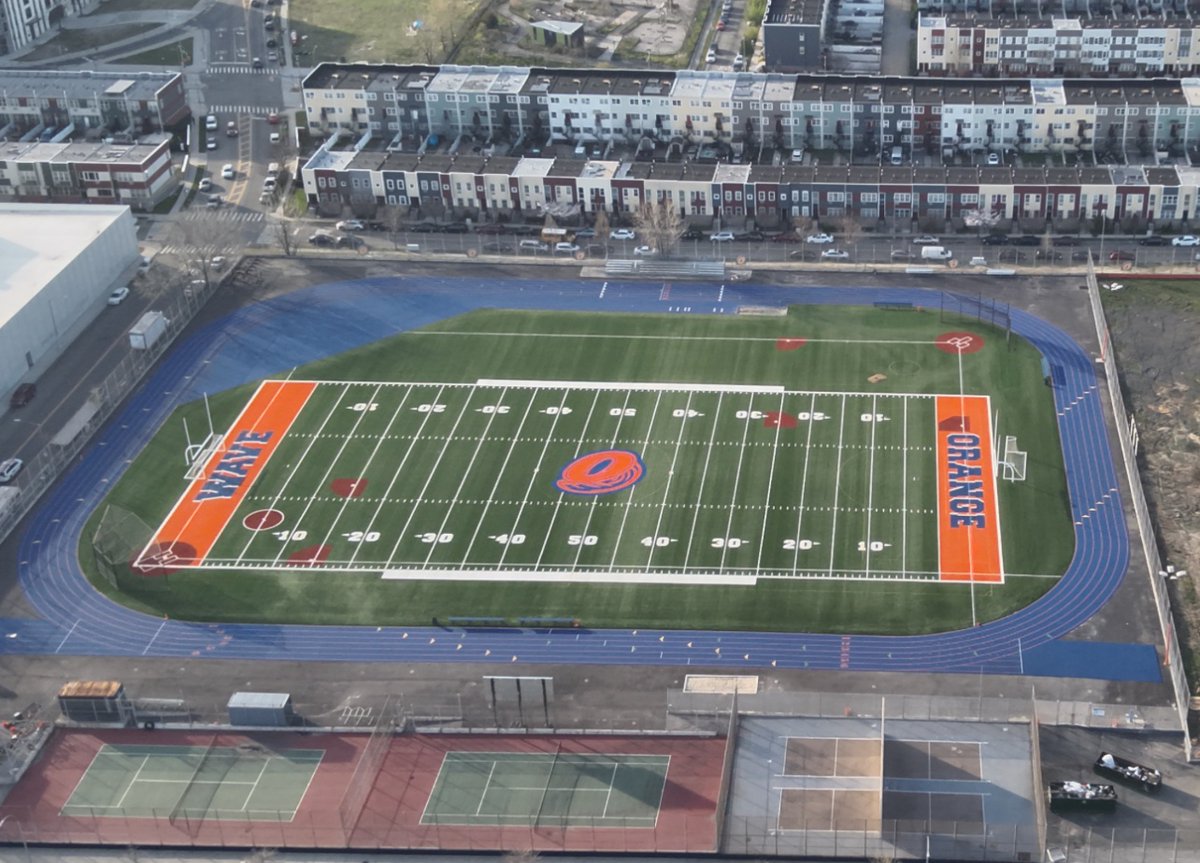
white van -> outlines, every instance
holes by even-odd
[[[890,161],[893,166],[898,166],[902,165],[904,161],[903,154],[903,148],[899,146],[892,147]]]
[[[942,246],[925,246],[921,248],[921,256],[922,260],[939,260],[944,261],[953,258],[953,252]]]
[[[518,248],[524,250],[529,250],[542,252],[550,250],[548,244],[536,239],[524,239],[519,241]]]

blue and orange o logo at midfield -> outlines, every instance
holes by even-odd
[[[559,491],[570,494],[585,495],[597,495],[613,493],[629,488],[642,479],[645,473],[645,466],[638,454],[632,451],[611,449],[592,452],[578,457],[563,467],[554,484]]]

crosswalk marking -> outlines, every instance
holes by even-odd
[[[165,244],[159,248],[158,253],[168,255],[173,255],[190,257],[209,258],[221,255],[227,255],[235,251],[233,247],[213,245],[197,246],[174,244]]]
[[[185,211],[183,218],[189,220],[221,219],[228,221],[255,222],[262,221],[266,215],[260,211],[243,210],[231,207],[214,211],[193,209]]]
[[[212,64],[207,67],[204,74],[244,74],[267,75],[278,75],[280,70],[267,67],[255,69],[248,64]]]
[[[264,117],[270,113],[280,113],[280,109],[276,108],[251,105],[241,105],[237,106],[221,105],[213,105],[208,108],[208,113],[241,114],[247,114]]]

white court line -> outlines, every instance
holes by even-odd
[[[794,577],[799,567],[798,563],[799,559],[801,535],[805,508],[805,500],[808,470],[812,452],[812,440],[813,430],[817,422],[814,418],[815,412],[815,403],[816,395],[812,394],[810,403],[808,428],[805,445],[804,465],[802,471],[801,486],[799,500],[799,511],[797,517],[796,533],[794,539],[795,544],[792,571]]]
[[[517,429],[510,441],[509,446],[489,494],[483,510],[476,522],[475,528],[459,566],[465,566],[470,556],[494,500],[502,479],[507,469],[518,440],[540,391],[536,389],[531,395]]]
[[[499,413],[493,409],[488,415],[484,430],[478,437],[475,448],[469,461],[465,468],[461,470],[460,481],[446,510],[437,531],[439,536],[443,533],[465,485],[468,477],[478,457],[480,451],[491,427]],[[422,566],[426,569],[437,547],[438,543],[431,543],[429,551]],[[508,391],[507,388],[502,390],[494,407],[502,402]]]
[[[149,761],[150,756],[148,755],[143,757],[142,761],[139,765],[134,775],[116,803],[115,808],[123,808],[124,801],[135,783],[137,783],[141,772]]]
[[[600,817],[607,818],[607,812],[611,799],[612,790],[615,785],[615,779],[621,762],[614,762],[609,784],[606,790],[606,794],[604,806]],[[590,790],[602,790],[600,789],[587,789]]]
[[[390,561],[395,559],[396,552],[400,543],[404,538],[439,467],[469,406],[477,390],[473,386],[462,403],[462,407],[449,433],[444,438],[442,447],[433,465],[428,469],[426,479],[407,518],[387,559]],[[435,536],[435,546],[439,537]]]
[[[621,520],[616,539],[613,545],[613,553],[610,559],[610,567],[615,567],[616,559],[627,520],[638,487],[636,483],[629,488]],[[655,401],[650,420],[647,426],[646,436],[641,445],[641,451],[645,453],[651,438],[654,425],[661,402],[661,392],[656,393]]]
[[[402,459],[395,469],[366,527],[366,531],[372,531],[381,511],[390,501],[391,493],[396,483],[403,472],[414,449],[421,439],[426,425],[434,415],[433,411],[426,411],[416,433],[412,436]],[[361,543],[355,550],[347,564],[349,566],[353,565],[362,547]],[[438,403],[444,391],[445,387],[439,387],[433,398],[433,404]],[[385,564],[390,566],[392,558],[390,555]],[[411,385],[410,392],[414,389],[420,385]],[[394,557],[395,546],[392,553]]]
[[[747,417],[743,425],[743,432],[741,444],[738,451],[738,460],[732,490],[728,517],[721,549],[719,569],[724,570],[732,524],[736,511],[740,481],[746,450],[746,442],[751,424],[754,421],[749,418],[753,415],[753,395],[751,395],[746,411]]]
[[[767,535],[767,524],[770,512],[770,502],[777,454],[779,449],[779,440],[784,410],[784,396],[781,394],[775,435],[773,443],[771,459],[764,501],[764,516],[758,539],[758,553],[755,564],[755,570],[760,569]]]
[[[685,428],[688,422],[693,393],[689,393],[684,410],[684,415],[681,421],[677,438],[662,498],[659,505],[658,514],[653,534],[654,538],[658,536],[666,509],[665,505],[667,501],[683,438]],[[650,571],[656,545],[652,542],[647,558],[646,571]]]
[[[835,555],[835,544],[838,508],[838,500],[840,489],[840,480],[842,464],[842,445],[844,438],[845,417],[846,409],[846,398],[844,395],[841,402],[838,445],[837,464],[835,476],[835,487],[833,499],[833,516],[829,538],[830,550],[828,573],[831,577],[834,571]]]
[[[493,777],[497,761],[493,760],[488,775],[486,779],[484,788],[481,792],[479,802],[476,809],[475,816],[477,817],[481,814],[482,806],[489,788],[492,777]]]
[[[250,789],[247,794],[240,811],[245,812],[262,778],[265,774],[267,767],[270,762],[269,758],[262,761],[262,767],[259,774],[251,785]]]
[[[866,509],[866,547],[864,563],[864,574],[869,575],[870,571],[872,538],[873,494],[874,488],[874,468],[876,448],[876,437],[878,425],[877,399],[873,398],[871,404],[872,419],[869,450],[868,489],[868,497]]]
[[[305,517],[313,505],[313,497],[322,489],[326,488],[330,477],[338,461],[351,441],[351,436],[358,427],[364,420],[369,412],[364,410],[359,412],[349,432],[342,436],[342,442],[333,458],[329,460],[327,467],[312,492],[306,495],[307,499],[299,515],[293,524],[293,530],[303,525]],[[282,543],[273,563],[277,565],[280,559],[288,549],[287,543]],[[380,388],[376,387],[367,401],[374,401],[378,395]],[[339,397],[335,408],[341,404],[341,400],[350,389],[346,388]],[[297,465],[297,469],[306,460],[302,456]],[[311,442],[305,451],[305,457],[311,447]],[[332,411],[325,422],[333,417]]]
[[[549,431],[545,438],[536,466],[531,473],[529,481],[509,531],[510,534],[516,531],[523,513],[528,503],[534,484],[538,479],[556,427],[562,414],[568,392],[563,391]],[[505,544],[502,550],[500,559],[496,564],[496,568],[503,567],[510,544]],[[543,539],[543,543],[538,555],[537,561],[539,564],[549,541],[549,532],[547,531]],[[592,408],[594,408],[598,393],[593,398]],[[592,413],[589,411],[588,420]]]
[[[718,394],[717,406],[714,410],[709,442],[699,486],[696,497],[696,505],[693,511],[693,517],[688,539],[682,571],[687,572],[696,528],[701,510],[700,504],[702,500],[707,476],[717,432],[717,428],[721,418],[720,412],[724,394]]]
[[[620,436],[620,428],[625,420],[625,410],[629,408],[629,400],[630,392],[625,391],[625,400],[620,407],[620,413],[617,417],[617,427],[613,428],[612,437],[608,443],[608,449],[615,447]],[[566,492],[559,491],[557,500],[554,504],[554,510],[550,517],[550,527],[546,527],[546,538],[541,547],[544,552],[554,525],[554,520],[558,519],[558,511],[566,497]],[[595,513],[599,495],[593,495],[592,500],[588,504],[588,517],[583,522],[583,537],[587,537],[589,529],[592,528],[592,517]],[[580,432],[580,440],[575,445],[575,458],[583,447],[583,433],[592,422],[592,414],[595,409],[595,398],[600,398],[600,390],[596,390],[596,394],[592,404],[592,410],[588,410],[588,419]],[[575,550],[575,559],[571,563],[571,569],[578,567],[584,547],[582,541]],[[538,555],[538,563],[534,563],[534,569],[541,568],[541,555]]]
[[[413,390],[410,385],[404,394],[384,429],[383,433],[377,436],[375,444],[362,467],[358,471],[358,478],[365,478],[367,472],[387,437],[388,433],[399,416]],[[329,542],[347,508],[354,498],[351,494],[347,493],[330,524],[320,544],[324,545]],[[370,401],[374,404],[374,398],[380,394],[378,388]],[[355,555],[364,542],[360,542],[356,544]],[[367,410],[361,411],[365,418]],[[363,530],[364,537],[368,531]]]

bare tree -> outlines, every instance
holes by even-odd
[[[683,223],[679,212],[670,201],[661,200],[656,203],[645,202],[634,212],[633,221],[636,228],[650,246],[658,250],[659,254],[666,256],[673,253],[683,232]]]
[[[387,206],[382,213],[382,220],[386,228],[388,236],[392,243],[394,248],[398,248],[406,225],[406,217],[403,209],[397,206]]]
[[[858,243],[863,233],[863,227],[861,221],[853,214],[848,212],[837,221],[837,232],[841,235],[840,244],[848,250]]]
[[[272,233],[284,255],[288,257],[295,256],[297,249],[297,242],[296,233],[299,229],[291,221],[279,219],[272,223]]]
[[[596,238],[602,241],[607,242],[611,228],[607,212],[603,209],[599,209],[596,213],[594,227]]]
[[[205,288],[209,287],[224,262],[224,258],[242,246],[244,242],[236,222],[219,218],[216,213],[212,213],[193,220],[179,220],[172,222],[167,234],[167,245],[173,248],[171,252],[159,255],[168,263],[172,263],[194,280],[203,280]]]

